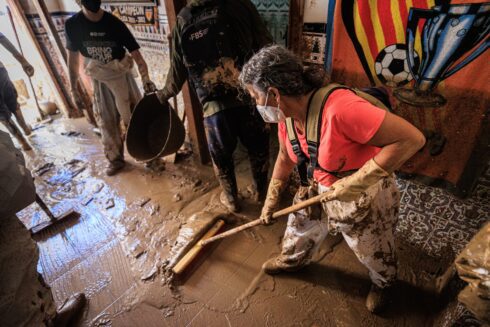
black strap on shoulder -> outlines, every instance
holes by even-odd
[[[297,158],[297,163],[296,165],[300,179],[301,186],[308,186],[309,184],[307,173],[307,169],[309,160],[302,150],[298,139],[292,118],[286,118],[286,126],[287,130],[288,138],[291,144],[293,152],[294,152]]]
[[[308,177],[309,179],[313,178],[314,169],[319,169],[335,176],[335,173],[322,168],[318,162],[318,150],[321,131],[323,111],[326,103],[331,93],[338,89],[349,89],[348,87],[338,84],[333,83],[317,90],[312,97],[308,106],[307,118],[306,122],[305,131],[308,147],[308,153],[310,157],[310,164],[308,168]]]
[[[309,100],[307,110],[307,120],[305,128],[305,132],[308,148],[309,159],[302,150],[298,139],[294,122],[292,118],[286,118],[286,125],[288,137],[291,144],[293,151],[297,157],[297,167],[302,186],[307,186],[311,183],[308,182],[313,179],[314,170],[319,169],[332,174],[335,176],[335,172],[330,172],[320,167],[318,163],[318,147],[321,129],[321,119],[324,107],[328,97],[335,89],[347,87],[336,84],[331,84],[327,86],[314,91]]]

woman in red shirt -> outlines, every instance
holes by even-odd
[[[392,173],[425,144],[425,138],[419,130],[402,118],[374,106],[348,89],[337,89],[332,92],[325,103],[322,115],[318,151],[318,163],[322,170],[316,169],[313,174],[314,180],[309,187],[301,187],[293,201],[298,202],[316,193],[329,192],[328,201],[323,204],[324,214],[314,208],[302,210],[290,215],[283,241],[281,255],[264,263],[263,268],[269,274],[296,270],[308,264],[329,232],[342,233],[346,242],[369,271],[372,286],[366,301],[367,308],[372,312],[379,312],[385,301],[385,291],[396,279],[397,264],[393,234],[399,206],[399,195]],[[272,214],[277,208],[279,196],[296,164],[297,159],[287,135],[285,119],[290,116],[294,121],[297,137],[303,153],[308,157],[308,150],[305,134],[308,107],[311,97],[317,89],[323,86],[325,78],[323,71],[303,67],[301,59],[283,47],[274,45],[263,49],[252,57],[243,68],[240,78],[242,84],[256,101],[258,110],[266,121],[278,124],[280,149],[274,168],[261,217],[265,224],[272,224]],[[339,179],[338,175],[347,176]]]

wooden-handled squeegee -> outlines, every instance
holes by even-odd
[[[334,199],[330,197],[331,192],[326,192],[316,196],[273,213],[272,218],[277,219],[275,218],[281,217],[308,207],[318,203],[323,202],[334,200]],[[200,241],[199,244],[203,246],[217,240],[222,239],[253,227],[263,224],[262,219],[257,219],[250,222],[217,235]]]

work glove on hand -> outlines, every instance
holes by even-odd
[[[148,94],[157,91],[156,85],[151,81],[149,77],[148,72],[140,72],[141,76],[141,80],[143,85],[143,87],[145,94]]]
[[[25,73],[30,77],[32,77],[34,74],[34,69],[32,65],[30,65],[27,61],[23,61],[25,62],[22,62],[22,67]]]
[[[156,85],[152,82],[148,76],[144,76],[140,79],[143,83],[143,89],[145,92],[145,94],[151,93],[156,91],[157,89]]]
[[[272,217],[272,215],[277,209],[282,191],[285,189],[287,182],[277,179],[272,178],[269,184],[267,194],[265,199],[260,218],[263,225],[270,225],[272,224],[277,220]]]
[[[146,94],[151,93],[157,91],[157,88],[155,84],[149,79],[143,79],[143,87],[144,91]]]
[[[351,175],[343,178],[334,183],[331,187],[333,189],[328,194],[325,199],[326,200],[334,199],[345,202],[358,200],[361,196],[363,192],[383,178],[389,176],[390,174],[382,168],[372,159],[368,160],[358,171]]]

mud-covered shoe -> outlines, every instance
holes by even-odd
[[[387,288],[381,288],[374,284],[372,284],[371,287],[370,291],[366,299],[366,306],[368,310],[372,313],[376,314],[379,313],[384,310],[385,307],[387,303]]]
[[[228,196],[223,190],[220,195],[220,202],[230,211],[236,213],[240,211],[241,209],[237,201],[237,199],[232,196]]]
[[[114,161],[109,163],[105,171],[107,176],[112,176],[114,175],[122,169],[124,168],[125,164],[125,162],[123,161]]]
[[[248,189],[251,195],[251,199],[256,203],[259,204],[263,204],[267,194],[267,188],[262,188],[259,190],[258,190],[256,185],[251,185]]]
[[[304,266],[293,266],[285,264],[284,262],[279,259],[279,257],[275,257],[266,261],[262,266],[263,271],[268,274],[271,275],[278,274],[284,272],[292,272],[300,270]]]
[[[60,327],[71,326],[71,320],[76,316],[81,313],[85,306],[87,301],[85,295],[82,293],[75,293],[68,298],[57,310],[56,315],[53,320],[53,326]]]
[[[161,158],[157,158],[145,163],[145,167],[155,172],[160,172],[165,170],[166,166],[165,167],[165,162],[160,159]]]

